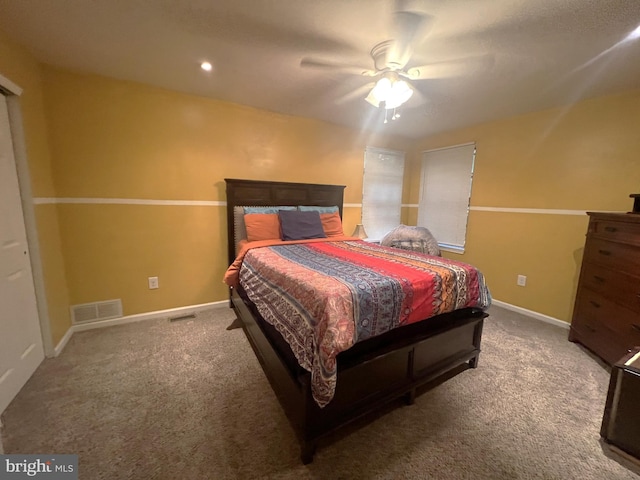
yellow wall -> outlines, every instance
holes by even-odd
[[[51,171],[51,161],[43,102],[41,67],[29,53],[3,36],[0,31],[0,73],[23,89],[20,101],[31,182],[32,193],[34,197],[54,197],[55,193]],[[69,309],[69,298],[62,255],[57,209],[55,205],[36,205],[35,211],[48,308],[53,344],[57,344],[70,326]]]
[[[583,101],[570,107],[549,110],[484,124],[439,135],[417,142],[410,156],[411,181],[408,185],[410,203],[417,203],[419,194],[420,151],[475,141],[477,148],[471,203],[471,207],[488,207],[596,211],[629,211],[633,203],[628,194],[640,192],[640,137],[637,130],[640,123],[640,90]],[[464,255],[446,255],[478,266],[486,276],[494,298],[566,321],[570,322],[588,220],[586,215],[565,215],[476,211],[472,210],[469,216],[466,249]],[[516,286],[517,274],[527,275],[527,287]],[[415,225],[417,208],[406,214]]]
[[[361,204],[364,149],[367,145],[405,150],[411,145],[405,139],[368,136],[357,131],[313,120],[277,114],[205,98],[187,95],[133,83],[48,68],[45,72],[46,111],[49,122],[54,181],[58,198],[226,201],[223,178],[239,178],[341,184],[346,185],[345,203]],[[222,300],[228,296],[221,279],[227,266],[225,206],[108,205],[102,204],[59,204],[63,248],[71,304],[122,298],[125,315]],[[344,231],[349,234],[360,220],[360,207],[345,208]],[[146,285],[148,276],[159,276],[160,289],[150,291]]]
[[[99,203],[75,204],[35,205],[54,344],[58,342],[70,326],[68,305],[121,298],[125,315],[226,299],[226,290],[220,280],[227,264],[224,206],[199,206],[106,204],[98,199],[123,199],[225,201],[224,177],[346,184],[345,203],[361,203],[363,154],[367,145],[408,151],[403,204],[418,204],[421,151],[475,140],[478,150],[471,206],[482,207],[627,211],[630,207],[629,193],[640,191],[640,138],[635,131],[640,119],[640,91],[584,101],[571,107],[539,112],[450,132],[414,142],[402,138],[376,137],[343,127],[111,79],[42,67],[25,51],[0,35],[0,73],[24,88],[22,103],[34,197],[89,198]],[[446,254],[478,266],[485,274],[495,298],[564,320],[570,320],[587,221],[586,216],[470,211],[465,255]],[[345,208],[345,232],[349,233],[360,220],[360,207]],[[417,208],[404,206],[401,221],[415,225]],[[159,276],[160,289],[148,290],[147,276]],[[523,288],[515,285],[516,274],[528,275],[528,285]]]

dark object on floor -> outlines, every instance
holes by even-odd
[[[613,366],[601,430],[601,435],[605,442],[612,444],[640,461],[640,410],[638,406],[640,402],[640,347],[637,347]]]
[[[188,315],[184,315],[176,317],[171,317],[169,320],[172,322],[178,321],[191,319],[195,319],[197,315],[193,314],[186,314]]]
[[[240,328],[242,328],[242,322],[237,318],[228,326],[227,326],[226,330],[232,330]]]

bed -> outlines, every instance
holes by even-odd
[[[399,399],[408,404],[413,404],[417,392],[423,392],[470,368],[478,367],[483,323],[490,298],[488,290],[484,291],[484,304],[480,306],[467,306],[399,326],[383,333],[371,335],[354,343],[335,357],[335,382],[328,398],[319,392],[317,375],[312,376],[309,369],[301,367],[300,354],[291,341],[284,338],[271,317],[268,322],[259,311],[265,312],[264,304],[255,305],[241,282],[230,288],[230,303],[249,342],[300,441],[302,463],[311,463],[319,441],[341,428]],[[306,206],[336,208],[342,218],[344,186],[232,179],[225,179],[227,198],[228,252],[229,265],[237,263],[239,229],[238,207],[290,206],[296,209]],[[392,248],[367,245],[361,240],[345,238],[338,241],[314,242],[294,247],[310,255],[305,249],[330,249],[330,256],[335,256],[335,250],[371,250],[371,254],[387,256]],[[245,267],[245,279],[249,277],[249,265]],[[253,286],[246,282],[247,290],[253,293]],[[405,251],[405,255],[422,255]]]

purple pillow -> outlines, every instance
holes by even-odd
[[[319,212],[315,211],[290,211],[280,210],[278,213],[280,221],[281,235],[281,240],[296,240],[320,238],[327,238],[323,228]]]

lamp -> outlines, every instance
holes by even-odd
[[[365,100],[372,105],[378,108],[383,103],[386,110],[395,109],[405,103],[413,94],[413,88],[404,80],[400,79],[396,72],[390,71],[385,73],[383,77],[379,79]],[[392,120],[400,116],[394,112]]]
[[[361,239],[365,239],[368,237],[364,227],[363,224],[357,224],[353,233],[352,236]]]

